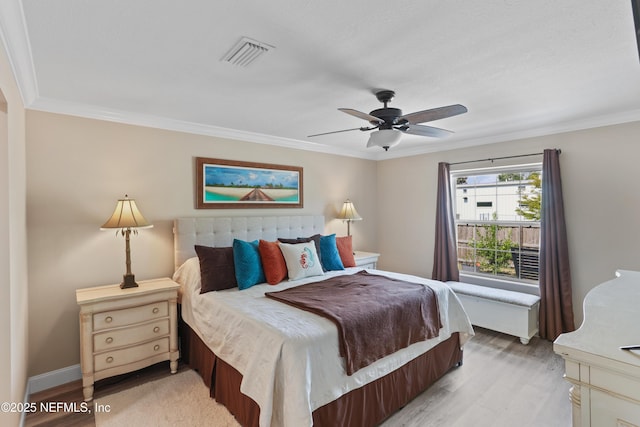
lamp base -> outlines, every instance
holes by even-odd
[[[123,281],[120,285],[121,290],[122,289],[138,287],[138,285],[135,281],[135,275],[131,274],[126,274],[124,275],[123,276]]]

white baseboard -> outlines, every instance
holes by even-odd
[[[82,378],[80,364],[76,364],[71,366],[48,372],[31,377],[29,377],[27,385],[27,392],[29,395],[35,393],[54,387],[70,382],[78,380]]]

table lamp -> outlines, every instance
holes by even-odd
[[[340,212],[336,218],[341,219],[347,222],[348,232],[347,236],[350,236],[350,222],[358,220],[362,220],[362,217],[358,213],[355,208],[352,202],[348,198],[344,203]]]
[[[148,223],[146,219],[141,214],[134,200],[125,195],[125,199],[119,199],[116,206],[115,210],[110,218],[102,225],[101,230],[112,229],[117,229],[116,236],[119,232],[125,237],[126,245],[126,272],[123,276],[123,281],[120,285],[121,289],[138,287],[134,276],[131,272],[130,241],[130,235],[132,231],[136,235],[139,228],[151,228],[154,226]]]

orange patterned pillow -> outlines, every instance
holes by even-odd
[[[258,249],[260,254],[261,260],[267,283],[274,285],[284,280],[287,276],[288,270],[278,242],[270,242],[260,239]]]
[[[356,265],[353,253],[352,244],[352,236],[345,236],[343,237],[336,237],[336,243],[340,257],[345,268],[348,267],[355,267]]]

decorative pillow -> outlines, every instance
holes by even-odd
[[[271,242],[263,240],[259,240],[259,252],[261,259],[263,268],[267,283],[274,285],[279,283],[287,277],[287,267],[282,253],[279,247],[279,242]]]
[[[278,238],[277,240],[282,243],[293,244],[307,242],[311,240],[306,240],[302,238]]]
[[[344,267],[340,257],[336,243],[336,237],[335,233],[330,235],[320,237],[320,255],[321,261],[325,271],[344,270]]]
[[[171,279],[180,285],[179,296],[180,297],[186,293],[190,295],[195,292],[200,293],[201,287],[201,277],[200,262],[198,257],[195,256],[185,261],[174,273]],[[235,274],[234,279],[235,281]]]
[[[304,243],[313,241],[315,245],[317,254],[320,259],[322,266],[322,257],[320,245],[320,240],[321,234],[317,234],[309,237],[299,237],[294,239],[290,239],[278,238],[279,242],[291,244]],[[324,272],[324,266],[323,269]]]
[[[287,267],[289,280],[295,280],[307,277],[315,276],[324,274],[322,268],[314,243],[310,242],[294,244],[280,243],[279,246],[285,260]]]
[[[247,289],[257,284],[265,282],[265,277],[260,258],[259,249],[259,244],[258,240],[250,242],[234,239],[233,244],[233,254],[235,269],[235,274],[239,289],[242,290]]]
[[[233,288],[237,286],[234,264],[234,253],[232,247],[211,247],[196,245],[194,247],[199,259],[201,280],[201,285],[200,294],[204,293]]]
[[[339,254],[344,267],[356,267],[355,259],[353,253],[352,240],[352,236],[344,236],[342,237],[336,237],[336,243]]]

